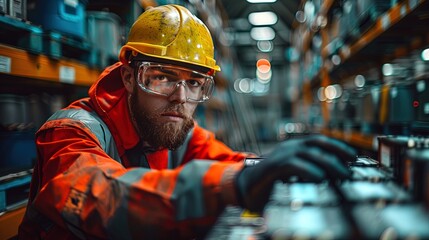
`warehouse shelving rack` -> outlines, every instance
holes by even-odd
[[[353,76],[369,70],[375,67],[381,68],[382,64],[406,56],[415,50],[429,45],[429,35],[425,29],[429,22],[429,18],[424,13],[429,11],[429,2],[425,0],[404,0],[398,2],[375,20],[370,26],[362,30],[360,34],[341,44],[334,44],[339,38],[330,36],[331,26],[320,27],[316,21],[308,25],[296,23],[295,27],[296,31],[301,33],[303,37],[295,43],[303,56],[311,50],[311,38],[318,33],[321,37],[323,43],[319,53],[323,63],[317,72],[309,79],[301,79],[300,101],[295,102],[294,108],[309,108],[316,97],[315,93],[319,87],[324,87],[334,84],[344,85]],[[347,130],[331,129],[325,124],[320,130],[323,134],[343,140],[366,151],[377,151],[377,134],[366,134],[353,130]],[[332,10],[338,2],[334,0],[323,1],[317,16],[328,19]],[[326,103],[321,101],[320,106],[323,119],[325,123],[329,122],[330,114]],[[334,55],[340,56],[339,65],[332,64],[330,58]],[[310,68],[313,62],[304,67]]]
[[[0,31],[2,35],[0,45],[0,82],[2,86],[2,92],[22,92],[29,93],[33,90],[38,89],[58,87],[58,85],[63,85],[59,88],[88,88],[97,78],[101,71],[97,68],[89,65],[87,61],[83,61],[84,54],[89,56],[90,52],[90,48],[86,45],[85,41],[80,42],[74,39],[68,38],[57,33],[44,33],[41,27],[33,25],[23,20],[1,15],[0,18]],[[0,239],[8,239],[15,236],[17,232],[18,226],[25,212],[25,207],[26,201],[14,198],[18,196],[25,197],[26,191],[31,179],[31,174],[27,174],[22,176],[2,180],[2,186],[0,190],[1,209],[0,218]],[[73,52],[74,56],[65,55],[65,47],[69,51]],[[13,201],[13,206],[9,204]],[[25,82],[26,86],[22,87]]]
[[[1,65],[0,72],[19,77],[26,77],[40,80],[61,82],[85,86],[89,86],[97,77],[101,70],[91,67],[85,62],[77,58],[73,59],[66,56],[62,56],[61,49],[66,43],[54,41],[47,41],[41,28],[6,16],[0,16],[0,28],[3,36],[8,38],[8,44],[0,43],[0,59]],[[88,53],[82,50],[88,48],[81,43],[72,39],[63,38],[63,42],[69,42],[67,47],[74,48],[74,51]],[[71,42],[76,42],[73,47]]]

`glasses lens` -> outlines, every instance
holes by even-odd
[[[188,100],[201,102],[210,98],[214,88],[214,82],[211,76],[187,69],[165,65],[146,63],[142,63],[139,68],[137,80],[142,89],[148,92],[160,95],[168,96],[174,93],[175,90],[181,85],[185,86],[186,90],[186,96]]]

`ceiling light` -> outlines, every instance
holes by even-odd
[[[276,23],[278,19],[277,15],[273,12],[269,11],[264,11],[266,12],[254,12],[249,14],[248,19],[251,24],[256,26],[267,25],[273,25]]]
[[[234,83],[234,88],[236,92],[243,93],[251,93],[254,89],[254,81],[248,78],[245,78],[241,79],[237,79]]]
[[[296,18],[298,22],[303,23],[306,21],[306,17],[304,12],[300,10],[296,12],[295,17]]]
[[[262,41],[258,41],[257,44],[258,49],[262,52],[271,52],[273,50],[273,46],[274,47],[272,42],[271,41],[267,41],[266,40]]]
[[[307,1],[304,6],[304,12],[305,12],[307,16],[313,16],[315,13],[316,8],[315,7],[314,3],[310,1]]]
[[[332,56],[331,59],[332,63],[335,65],[339,65],[341,62],[341,57],[338,55],[336,54]]]
[[[262,72],[258,70],[260,69],[257,69],[256,72],[257,80],[260,82],[266,84],[264,83],[269,83],[271,80],[272,76],[272,72],[273,71],[269,70],[266,72]]]
[[[269,40],[273,40],[275,38],[275,34],[274,30],[270,27],[254,27],[256,28],[252,28],[250,33],[252,38],[253,39],[257,41]]]
[[[247,2],[252,3],[273,3],[277,1],[278,0],[247,0]]]
[[[424,50],[423,50],[421,54],[422,59],[425,61],[429,61],[429,48],[428,48]]]
[[[354,80],[354,82],[356,86],[356,87],[361,88],[365,85],[366,80],[364,76],[362,75],[357,75]]]
[[[258,81],[255,81],[254,84],[254,88],[252,94],[258,96],[262,96],[268,94],[270,86],[270,84],[268,83],[262,83]]]
[[[319,101],[326,101],[327,99],[325,95],[325,89],[324,87],[320,87],[317,92],[317,94]]]
[[[263,73],[267,73],[271,68],[271,64],[269,60],[262,58],[263,59],[259,59],[256,63],[257,70]]]
[[[382,72],[384,76],[389,76],[393,75],[394,72],[392,64],[387,63],[383,65],[382,68]]]
[[[331,85],[329,87],[328,85],[325,89],[325,96],[328,98],[326,99],[333,100],[337,94],[337,92],[336,88]]]

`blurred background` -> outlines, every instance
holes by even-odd
[[[217,137],[235,150],[252,152],[263,155],[270,151],[276,143],[297,136],[319,133],[345,141],[355,147],[366,160],[362,164],[380,169],[417,199],[425,201],[429,207],[429,155],[426,151],[429,147],[429,32],[429,2],[424,0],[124,0],[0,0],[0,180],[6,183],[0,186],[0,212],[4,213],[21,208],[26,199],[26,191],[36,156],[34,133],[52,113],[79,98],[87,96],[88,89],[105,67],[116,62],[120,47],[125,43],[131,24],[148,7],[172,3],[186,6],[207,25],[213,35],[216,59],[222,70],[215,78],[216,88],[213,98],[197,108],[195,116],[200,125],[216,133]],[[8,214],[6,226],[18,221],[21,215]],[[415,174],[415,181],[407,174],[418,166],[425,169]],[[365,177],[380,179],[380,173],[370,173],[365,167]],[[408,151],[419,149],[417,155]],[[8,180],[20,177],[19,182]],[[17,174],[17,169],[26,170]]]

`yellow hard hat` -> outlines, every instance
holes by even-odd
[[[131,28],[128,37],[127,43],[120,49],[119,60],[125,64],[129,61],[130,52],[133,55],[142,54],[146,56],[195,65],[200,66],[216,71],[220,71],[220,67],[216,63],[214,56],[214,48],[212,38],[208,29],[201,20],[196,17],[187,9],[178,5],[164,5],[156,7],[150,8],[141,14]]]

